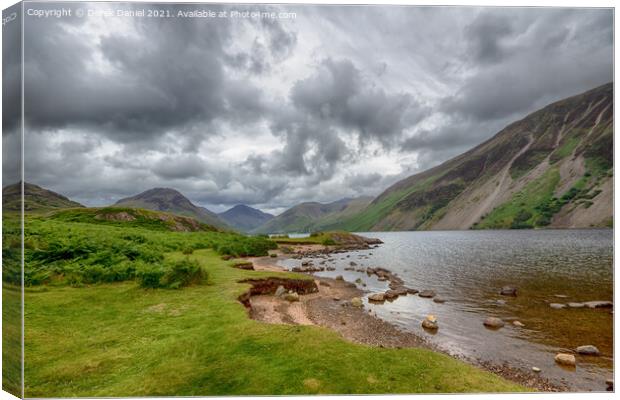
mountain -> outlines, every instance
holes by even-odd
[[[218,214],[219,218],[235,229],[244,232],[249,232],[275,217],[271,214],[265,213],[257,209],[244,205],[237,205],[232,208],[222,213]]]
[[[44,211],[54,209],[83,207],[85,206],[71,200],[64,196],[36,185],[24,182],[24,211]],[[21,182],[4,187],[2,193],[3,210],[17,211],[21,210]]]
[[[219,228],[227,228],[226,223],[221,220],[216,214],[203,207],[196,206],[188,199],[176,190],[167,188],[155,188],[146,191],[134,196],[121,199],[116,202],[114,206],[119,206],[133,208],[139,208],[157,211],[162,211],[174,214],[190,217],[209,225]]]
[[[387,230],[538,228],[542,227],[571,228],[611,226],[613,218],[613,84],[609,83],[586,92],[551,104],[506,127],[490,139],[467,152],[426,171],[409,177],[388,188],[359,213],[339,221],[335,227],[352,231]]]
[[[356,214],[366,207],[373,198],[367,197],[361,197],[353,199],[343,199],[330,203],[325,204],[316,202],[310,202],[302,203],[291,208],[262,225],[253,231],[255,233],[280,233],[307,232],[323,230],[327,229],[339,221]]]

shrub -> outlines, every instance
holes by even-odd
[[[173,289],[194,284],[198,284],[207,278],[207,273],[203,270],[198,262],[189,259],[185,259],[173,263],[166,268],[166,272],[161,280],[162,287],[173,288]]]
[[[146,288],[157,288],[161,287],[161,278],[164,276],[165,272],[164,268],[158,264],[153,265],[144,265],[139,268],[136,272],[136,276],[141,287]]]
[[[194,249],[190,247],[187,247],[183,249],[182,253],[185,255],[189,255],[193,254],[194,250]]]
[[[323,238],[322,244],[326,246],[330,245],[334,245],[337,243],[331,238],[325,238],[324,240]]]

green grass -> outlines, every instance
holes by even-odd
[[[186,253],[198,249],[213,249],[221,255],[240,256],[267,256],[268,251],[277,247],[276,243],[263,237],[248,237],[234,233],[205,231],[191,232],[174,232],[163,230],[157,225],[153,226],[148,222],[142,225],[139,220],[126,222],[126,226],[111,225],[105,221],[89,219],[92,223],[82,222],[83,212],[66,211],[49,217],[29,215],[26,220],[24,245],[26,267],[24,273],[26,286],[45,284],[68,284],[76,286],[100,282],[115,282],[135,279],[137,274],[147,269],[162,269],[164,273],[175,266],[164,262],[164,253],[181,250]],[[17,284],[20,280],[20,268],[7,268],[19,262],[19,252],[10,246],[9,240],[3,249],[5,260],[3,280]]]
[[[189,259],[199,263],[209,273],[209,284],[190,286],[179,290],[141,289],[133,282],[94,285],[82,288],[40,286],[26,290],[26,397],[197,395],[272,395],[326,393],[405,393],[521,391],[522,387],[444,355],[421,349],[382,349],[349,343],[333,332],[323,328],[308,326],[272,325],[251,320],[236,298],[249,287],[237,281],[252,277],[281,276],[285,274],[241,270],[230,267],[235,261],[224,261],[212,250],[195,250]],[[165,255],[167,260],[174,261],[186,258],[180,251]],[[287,274],[287,276],[309,279],[306,275]]]
[[[536,226],[543,226],[548,224],[549,217],[545,208],[554,197],[554,191],[560,180],[560,175],[557,167],[551,167],[542,176],[526,185],[523,190],[514,195],[512,199],[496,208],[479,223],[474,227],[477,229],[490,229],[527,228],[532,228]]]

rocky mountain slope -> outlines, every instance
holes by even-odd
[[[613,84],[609,83],[576,96],[553,103],[508,126],[490,139],[469,151],[438,166],[400,181],[389,188],[376,198],[362,211],[338,222],[333,226],[353,231],[387,230],[536,228],[540,227],[573,228],[611,226],[613,218]]]
[[[244,205],[237,205],[232,208],[222,213],[218,214],[219,218],[238,231],[249,232],[275,217],[271,214],[265,213],[257,209]]]
[[[70,208],[84,207],[84,206],[71,200],[64,196],[36,185],[24,182],[24,211],[45,211],[53,209]],[[21,210],[21,182],[4,187],[2,193],[3,210],[17,211]]]
[[[187,216],[214,227],[226,229],[228,227],[226,223],[219,218],[218,215],[203,207],[196,206],[188,199],[176,190],[167,188],[155,188],[146,191],[134,196],[122,199],[116,202],[115,206],[130,208],[140,208],[150,210],[167,212],[183,216]]]
[[[366,207],[372,199],[368,197],[361,197],[353,199],[343,199],[330,203],[325,204],[316,202],[310,202],[302,203],[291,208],[262,225],[253,231],[255,233],[277,233],[308,232],[324,230],[338,222],[358,213]]]

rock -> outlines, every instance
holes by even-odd
[[[309,266],[313,264],[309,261],[302,261],[301,266]]]
[[[397,287],[392,290],[399,296],[402,296],[407,295],[408,291],[406,288],[401,286],[402,287]]]
[[[336,269],[336,268],[332,266],[330,266],[326,267],[326,270],[329,271],[335,271]]]
[[[432,290],[424,290],[418,293],[419,297],[428,298],[432,298],[436,296],[436,293]]]
[[[363,282],[361,278],[357,278],[355,281],[355,283],[362,284]]]
[[[501,305],[505,305],[506,303],[506,301],[504,300],[499,300],[499,299],[495,301],[497,303],[495,304]]]
[[[537,367],[532,367],[532,371],[537,373],[541,372],[541,369]]]
[[[606,382],[607,387],[607,391],[613,391],[614,384],[614,380],[612,379],[607,379]]]
[[[331,287],[331,284],[329,282],[325,281],[320,281],[320,283],[318,283],[322,286]]]
[[[278,286],[275,292],[275,296],[277,297],[281,297],[282,296],[286,293],[286,289],[281,285],[279,286]]]
[[[388,300],[392,300],[397,298],[399,295],[397,291],[393,290],[387,290],[384,295],[384,298]]]
[[[271,253],[270,256],[272,258],[276,258],[277,256],[277,254],[275,253]]]
[[[352,267],[345,267],[344,270],[347,271],[354,271],[354,268]]]
[[[420,292],[419,291],[419,290],[411,288],[406,288],[408,294],[410,294],[414,295]]]
[[[357,266],[357,263],[356,263],[352,261],[348,264],[351,266]]]
[[[437,320],[434,315],[427,315],[427,316],[422,322],[422,327],[426,329],[432,330],[436,330],[438,329],[438,325]]]
[[[494,317],[487,317],[483,323],[486,327],[498,329],[504,326],[506,324],[501,319]]]
[[[519,321],[517,320],[516,320],[512,322],[513,325],[517,327],[524,327],[525,325]]]
[[[339,301],[342,299],[338,296],[334,296],[331,298],[335,301]]]
[[[382,276],[378,277],[378,280],[381,281],[387,281],[388,279],[388,278],[384,276]]]
[[[576,352],[579,354],[584,355],[596,356],[600,355],[599,349],[596,347],[592,345],[584,345],[576,348]]]
[[[581,308],[585,307],[585,304],[583,303],[570,302],[566,305],[570,308]]]
[[[369,301],[378,302],[382,302],[385,300],[385,296],[384,293],[376,293],[368,296]]]
[[[566,305],[565,304],[557,303],[550,303],[549,306],[554,309],[562,309],[566,307]]]
[[[342,275],[339,275],[334,279],[338,280],[343,281],[344,279]]]
[[[442,304],[445,303],[445,300],[439,297],[435,297],[433,300],[433,302]]]
[[[363,303],[360,297],[355,297],[351,299],[351,305],[354,307],[363,307]]]
[[[554,297],[559,298],[568,298],[569,296],[561,294],[555,294]]]
[[[590,302],[585,302],[584,305],[589,308],[612,308],[614,304],[610,301],[588,301]]]
[[[501,295],[510,296],[517,296],[517,288],[512,286],[505,286],[501,288],[500,293]]]
[[[286,300],[290,302],[294,302],[299,301],[299,294],[295,292],[290,292],[288,293],[287,293],[282,297]]]
[[[570,354],[562,353],[558,353],[555,357],[554,359],[556,363],[563,365],[570,366],[575,366],[576,364],[576,360],[574,355]]]

